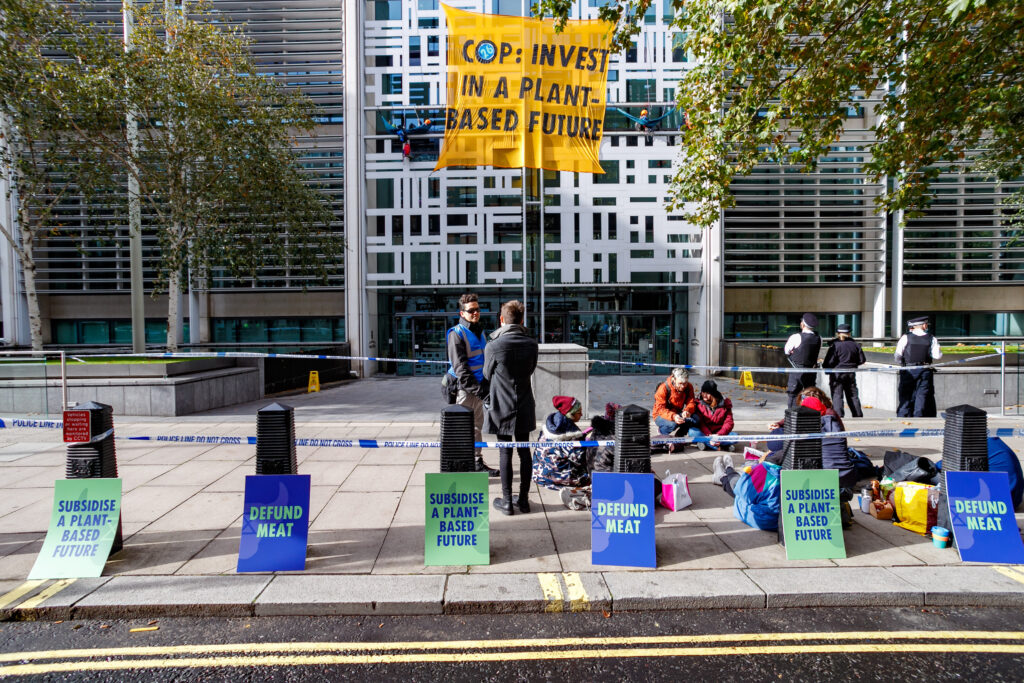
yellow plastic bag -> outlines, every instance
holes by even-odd
[[[929,485],[912,482],[900,482],[895,485],[893,493],[895,512],[899,520],[896,525],[922,535],[927,535],[929,528],[929,491],[936,487]]]

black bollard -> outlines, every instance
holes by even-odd
[[[952,535],[946,492],[946,471],[988,471],[987,414],[984,410],[965,404],[946,409],[942,457],[942,470],[936,524],[951,530],[951,545],[955,546],[955,540]]]
[[[650,413],[642,407],[630,404],[616,412],[615,420],[614,471],[626,473],[651,473],[650,444]]]
[[[280,475],[297,474],[294,417],[294,408],[283,404],[274,403],[258,410],[257,418],[256,475],[267,474]]]
[[[784,455],[782,468],[795,470],[808,469],[822,469],[822,443],[820,438],[785,441],[784,447]],[[806,434],[819,433],[821,429],[821,416],[816,410],[799,406],[787,410],[785,414],[785,422],[784,433],[788,435],[793,434]]]
[[[781,468],[794,470],[817,469],[822,469],[822,442],[820,438],[787,440],[784,444],[784,456]],[[821,416],[818,411],[802,406],[786,409],[784,434],[812,434],[821,432]],[[785,539],[783,525],[783,516],[780,509],[778,531],[778,541],[785,546]]]
[[[75,411],[88,411],[90,419],[90,442],[71,443],[67,448],[66,479],[95,478],[117,478],[117,468],[113,429],[112,406],[95,402],[88,402],[74,407]],[[121,521],[119,517],[117,530],[111,549],[112,554],[122,549],[123,543]]]
[[[441,473],[458,472],[475,472],[474,420],[473,411],[462,405],[449,405],[441,410],[440,437],[440,469]]]

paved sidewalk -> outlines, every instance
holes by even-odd
[[[854,527],[846,532],[846,560],[788,561],[773,532],[754,530],[733,518],[732,499],[710,480],[714,453],[695,451],[654,457],[654,470],[687,473],[695,505],[679,513],[657,508],[657,570],[596,566],[590,563],[589,513],[567,511],[554,491],[534,486],[534,513],[491,517],[491,564],[486,566],[423,567],[424,474],[438,471],[437,449],[298,448],[299,473],[312,475],[309,548],[305,573],[236,575],[244,477],[255,472],[254,446],[117,441],[118,467],[123,483],[124,549],[108,561],[103,578],[26,586],[25,579],[41,546],[51,508],[53,480],[62,477],[66,454],[59,429],[0,429],[0,594],[23,591],[0,599],[0,610],[7,618],[171,614],[376,614],[484,611],[841,605],[1024,604],[1024,570],[962,564],[955,550],[937,550],[928,539],[857,512]],[[348,439],[437,440],[439,408],[436,378],[375,378],[351,382],[321,392],[275,399],[295,407],[297,437]],[[114,417],[118,437],[169,435],[254,436],[256,411],[270,400],[179,418]],[[734,402],[738,433],[760,433],[783,413],[785,393],[740,390],[732,380],[718,380]],[[660,376],[591,378],[590,413],[601,412],[607,400],[649,406]],[[880,462],[884,450],[896,448],[938,460],[940,438],[872,439],[851,442]],[[869,408],[864,419],[847,421],[847,429],[894,429],[942,426],[942,419],[903,420]],[[1024,419],[990,417],[990,427],[1022,427]],[[1017,454],[1024,454],[1024,438],[1007,440]],[[499,495],[497,479],[490,480],[492,497]],[[496,450],[485,455],[496,464]]]

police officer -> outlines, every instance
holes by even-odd
[[[865,363],[866,359],[860,344],[851,338],[851,325],[845,323],[837,325],[837,336],[831,341],[822,365],[825,368],[854,369]],[[832,398],[833,408],[839,417],[844,417],[843,402],[844,393],[849,405],[852,417],[864,417],[859,398],[855,372],[847,373],[833,373],[828,375]]]
[[[449,366],[447,373],[449,382],[454,382],[457,392],[455,403],[466,407],[472,411],[474,416],[474,437],[477,442],[482,442],[482,429],[484,417],[484,401],[489,394],[483,374],[484,352],[486,340],[480,320],[481,315],[478,297],[475,293],[465,293],[460,298],[460,319],[458,324],[448,330],[446,337]],[[492,477],[498,477],[498,470],[490,468],[483,462],[481,448],[475,448],[476,472],[486,472]]]
[[[818,324],[816,316],[811,313],[805,313],[802,317],[800,324],[801,331],[790,336],[783,350],[794,368],[813,368],[817,363],[822,341],[820,336],[814,331]],[[816,372],[809,373],[789,373],[787,392],[789,399],[789,407],[792,408],[798,404],[798,396],[802,390],[816,384]]]
[[[897,344],[894,355],[897,363],[910,369],[900,371],[898,387],[899,401],[897,415],[901,417],[936,417],[936,409],[934,395],[933,370],[927,366],[942,357],[940,346],[936,338],[928,332],[928,317],[924,316],[907,321],[909,332],[901,337]]]

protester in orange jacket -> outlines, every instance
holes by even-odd
[[[660,435],[686,436],[690,427],[698,426],[694,415],[696,408],[694,388],[688,381],[689,373],[685,368],[676,367],[665,381],[659,385],[655,393],[655,400],[652,414]]]

